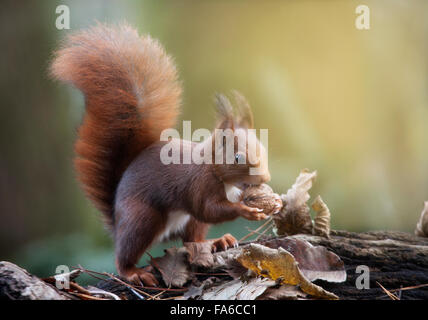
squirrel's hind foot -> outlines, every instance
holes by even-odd
[[[131,283],[137,285],[147,286],[152,287],[156,287],[160,284],[159,283],[155,276],[150,272],[150,268],[139,268],[135,267],[125,271],[121,276]]]

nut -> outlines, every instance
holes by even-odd
[[[283,206],[282,201],[278,194],[274,193],[271,187],[266,184],[262,184],[257,186],[251,186],[247,187],[244,191],[242,200],[247,206],[262,209],[264,213],[270,215],[279,212]]]

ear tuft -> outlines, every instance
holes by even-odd
[[[252,112],[249,104],[245,97],[239,92],[233,89],[232,93],[234,97],[234,99],[236,103],[238,114],[238,122],[241,127],[252,128],[254,127],[254,120]]]
[[[228,128],[233,129],[235,125],[239,127],[246,128],[250,129],[254,127],[253,115],[249,104],[245,97],[242,94],[235,90],[233,90],[232,93],[236,106],[233,107],[229,99],[225,95],[217,93],[215,96],[215,100],[216,106],[218,123],[217,128],[225,129]]]
[[[222,129],[227,129],[225,128],[233,129],[234,127],[234,111],[230,101],[225,95],[217,93],[215,96],[215,99],[218,123],[217,128]]]

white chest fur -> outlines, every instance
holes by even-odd
[[[183,231],[184,231],[185,228],[190,218],[190,216],[187,212],[183,211],[172,211],[168,213],[168,219],[165,228],[162,233],[157,236],[154,242],[157,243],[157,242],[161,242],[168,239],[172,236]]]
[[[243,191],[237,187],[231,184],[224,183],[224,186],[227,199],[231,202],[234,203],[240,202],[242,194]]]

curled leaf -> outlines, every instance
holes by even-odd
[[[299,269],[298,264],[293,255],[281,247],[277,249],[272,249],[262,245],[256,244],[251,244],[244,248],[241,255],[237,258],[240,263],[247,268],[253,271],[258,275],[269,278],[282,284],[299,285],[303,292],[316,297],[331,299],[338,299],[337,296],[310,282]]]
[[[318,195],[313,202],[312,205],[313,210],[317,213],[314,219],[314,234],[328,238],[329,238],[330,232],[330,212],[327,206],[323,201],[319,195]]]
[[[300,173],[295,182],[285,195],[280,196],[283,202],[283,208],[278,214],[274,216],[274,220],[276,227],[276,231],[278,235],[292,235],[301,233],[312,234],[312,220],[309,213],[309,208],[306,202],[309,200],[310,196],[308,192],[311,187],[317,175],[317,171],[309,172],[306,168]]]
[[[311,172],[307,169],[303,169],[292,186],[287,192],[284,198],[287,211],[293,211],[298,210],[309,200],[310,196],[308,192],[312,187],[312,185],[317,175],[316,171]]]
[[[422,212],[419,220],[416,226],[415,233],[415,235],[423,237],[428,237],[428,202],[427,200],[424,204],[424,208]]]
[[[308,234],[312,234],[313,225],[312,224],[312,220],[309,213],[309,207],[305,204],[297,210],[292,211],[282,210],[279,214],[275,215],[273,219],[275,223],[276,230],[276,234],[281,235],[293,235],[301,233]]]

